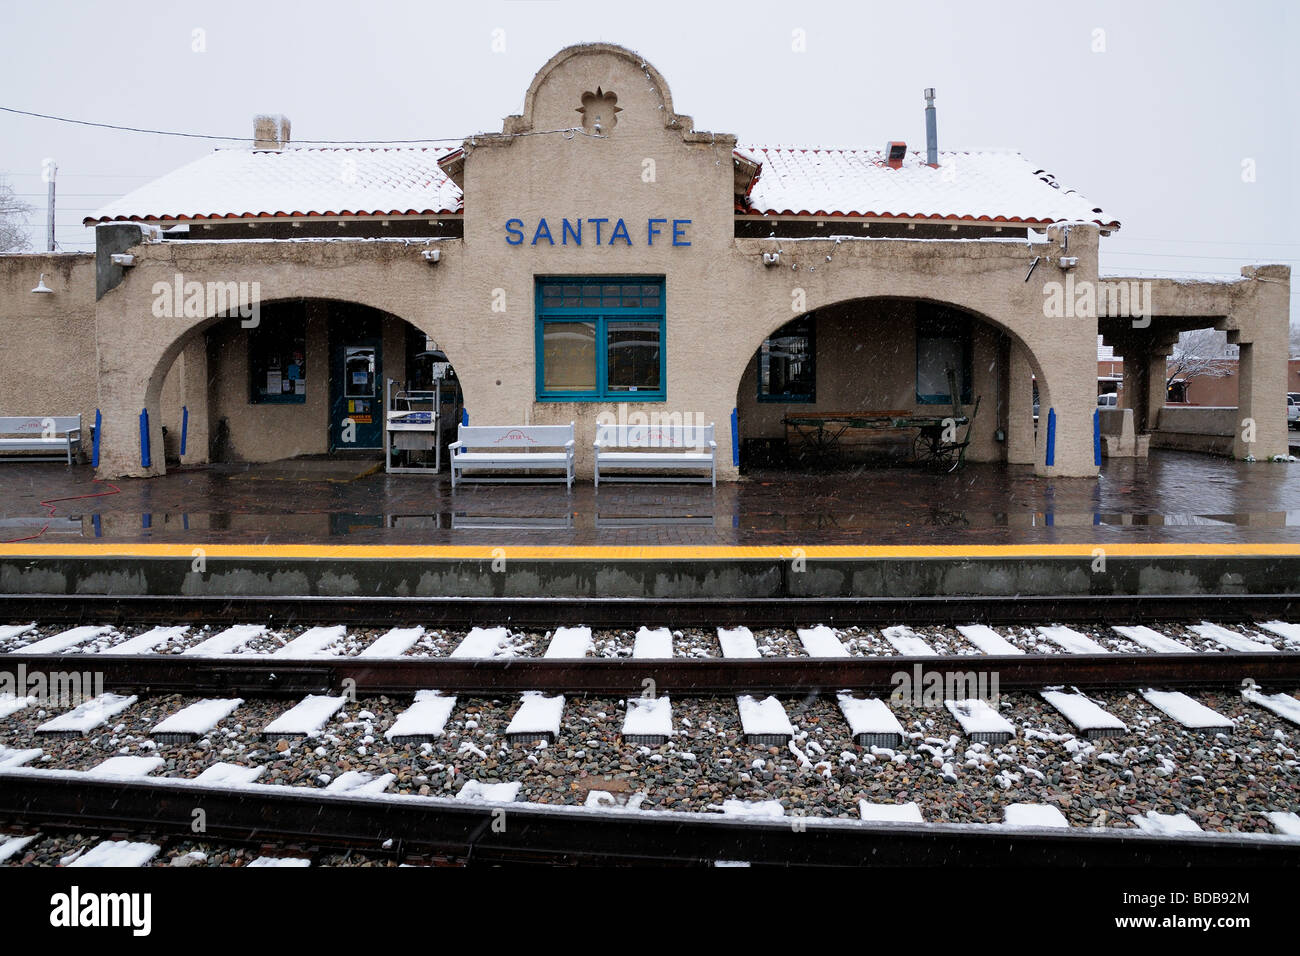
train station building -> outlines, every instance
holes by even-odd
[[[169,462],[264,461],[382,446],[386,381],[425,385],[431,355],[450,364],[457,384],[452,420],[498,426],[576,423],[577,476],[589,478],[596,422],[716,424],[718,477],[725,480],[800,440],[789,419],[838,413],[971,416],[967,460],[1028,465],[1040,476],[1095,477],[1103,453],[1140,454],[1140,438],[1159,429],[1165,361],[1181,331],[1214,326],[1240,349],[1232,455],[1260,459],[1287,454],[1288,267],[1243,263],[1238,276],[1216,282],[1101,275],[1098,245],[1122,226],[1117,217],[1017,152],[940,149],[937,139],[903,144],[881,129],[881,149],[820,149],[743,144],[732,132],[701,131],[677,107],[666,79],[639,55],[617,45],[587,44],[563,49],[540,69],[526,91],[522,113],[458,145],[378,148],[295,146],[287,118],[258,117],[253,145],[217,150],[99,210],[95,255],[0,256],[0,415],[80,415],[95,435],[100,477],[163,475]],[[1123,409],[1097,414],[1097,336],[1123,358]],[[913,435],[888,430],[859,436],[867,451],[907,456]]]

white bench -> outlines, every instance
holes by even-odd
[[[79,448],[81,439],[81,415],[71,416],[18,417],[0,417],[0,454],[11,451],[59,451],[63,453],[44,456],[22,456],[25,461],[60,461],[66,456],[67,464],[72,465],[74,449]]]
[[[595,486],[599,486],[604,471],[612,469],[663,472],[689,472],[684,475],[604,475],[606,481],[708,481],[716,487],[716,443],[713,423],[703,426],[606,425],[598,425],[595,442]]]
[[[458,426],[458,440],[449,446],[452,487],[467,480],[490,482],[545,482],[563,480],[570,489],[574,479],[575,445],[575,422],[565,425],[493,426]],[[507,471],[531,473],[517,477],[497,475],[466,479],[466,472],[503,472]],[[563,474],[540,476],[532,474],[540,470],[559,471]]]

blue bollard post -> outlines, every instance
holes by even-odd
[[[1053,407],[1049,412],[1047,430],[1045,464],[1048,466],[1054,466],[1054,461],[1055,441],[1056,433],[1056,415]]]
[[[150,440],[148,414],[147,409],[142,409],[139,420],[140,428],[140,437],[141,463],[143,468],[151,468]]]

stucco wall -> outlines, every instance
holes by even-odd
[[[95,260],[93,254],[65,255],[0,255],[0,416],[83,415],[83,440],[88,455],[96,402],[97,372],[94,331],[95,313],[94,300]],[[46,274],[46,284],[54,294],[31,294],[42,272]]]

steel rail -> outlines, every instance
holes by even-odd
[[[1300,866],[1300,842],[1271,835],[1207,833],[1176,837],[1148,835],[1131,829],[1013,830],[998,826],[947,824],[873,824],[850,820],[791,817],[781,821],[738,820],[711,814],[664,811],[590,811],[523,803],[477,804],[440,798],[400,797],[371,798],[325,795],[317,788],[274,785],[224,789],[166,780],[104,780],[73,772],[23,769],[0,772],[0,820],[13,827],[140,834],[145,837],[304,847],[317,852],[348,849],[396,859],[414,854],[458,857],[461,861],[704,864],[718,860],[740,860],[761,865],[802,866],[1222,866]],[[196,809],[202,809],[206,828],[197,838],[192,828]]]
[[[1038,690],[1053,685],[1105,688],[1142,686],[1234,688],[1247,678],[1267,687],[1300,684],[1300,652],[1158,654],[893,656],[834,658],[581,659],[503,658],[496,659],[339,657],[291,659],[249,654],[220,657],[91,654],[25,655],[20,653],[0,654],[0,685],[42,696],[74,681],[108,690],[150,694],[288,695],[350,692],[357,695],[410,694],[422,689],[493,694],[530,690],[577,694],[641,695],[646,691],[697,696],[751,693],[807,694],[841,689],[886,692],[905,687],[909,698],[936,680],[947,696],[955,685],[970,688],[967,696],[1011,689]]]
[[[1300,616],[1300,595],[1294,593],[1190,594],[1093,594],[992,596],[852,597],[633,598],[470,596],[334,596],[20,594],[0,593],[0,620],[38,620],[61,623],[242,623],[268,621],[284,624],[335,623],[360,626],[419,624],[434,627],[467,627],[478,623],[540,628],[577,623],[609,629],[649,623],[670,626],[793,626],[820,623],[833,625],[1075,623],[1117,621],[1133,623],[1211,619],[1222,622]]]

